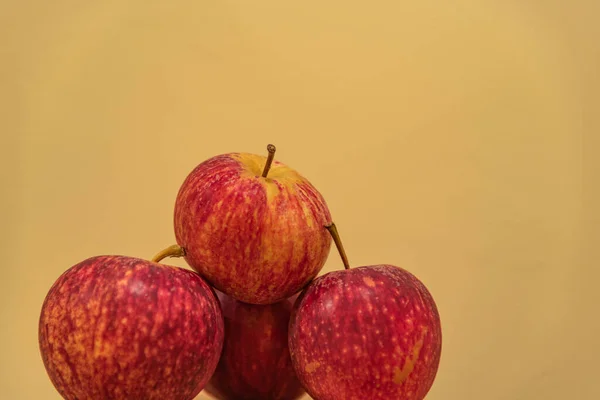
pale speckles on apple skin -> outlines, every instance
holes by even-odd
[[[192,399],[206,383],[217,363],[223,336],[223,323],[220,307],[211,288],[196,274],[187,270],[166,266],[128,257],[102,256],[88,259],[71,268],[57,280],[50,290],[43,305],[39,326],[39,342],[43,360],[51,380],[61,395],[67,399],[99,398],[108,399]]]
[[[214,157],[198,165],[187,177],[181,187],[176,200],[174,220],[176,242],[186,250],[186,261],[216,288],[237,299],[252,304],[270,304],[289,297],[301,289],[319,273],[328,257],[331,245],[331,238],[324,226],[331,223],[331,217],[325,201],[318,191],[305,179],[281,163],[275,161],[267,178],[260,177],[260,167],[266,158],[239,153]]]
[[[358,394],[360,398],[418,400],[424,397],[433,383],[439,363],[441,350],[441,330],[438,312],[429,292],[412,274],[393,266],[377,266],[369,268],[361,267],[345,271],[336,271],[318,278],[305,289],[298,298],[290,324],[290,348],[293,361],[299,377],[312,397],[323,400],[349,398]],[[313,363],[332,370],[327,374],[311,373]],[[418,307],[422,312],[415,313]]]

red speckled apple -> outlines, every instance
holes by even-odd
[[[225,337],[223,351],[217,368],[205,390],[220,400],[292,400],[300,398],[305,392],[297,378],[291,363],[288,345],[288,326],[293,302],[285,300],[269,305],[253,305],[240,302],[217,291],[222,306],[225,324]]]
[[[176,240],[188,264],[210,282],[214,287],[237,300],[253,304],[270,304],[290,297],[313,279],[323,267],[330,250],[331,238],[324,227],[332,222],[330,213],[323,197],[311,183],[297,172],[282,163],[273,160],[275,148],[269,144],[269,157],[243,153],[233,153],[216,156],[201,163],[187,177],[179,190],[175,205],[174,222]]]
[[[408,271],[392,265],[373,265],[349,269],[339,238],[334,235],[347,269],[328,273],[315,279],[299,296],[290,320],[289,343],[292,361],[298,377],[308,392],[314,399],[323,400],[381,399],[422,400],[430,389],[437,373],[441,352],[441,327],[439,314],[432,296],[422,282]]]
[[[191,400],[202,390],[215,370],[223,344],[224,326],[220,305],[211,287],[195,272],[131,257],[117,256],[97,256],[83,261],[64,272],[52,286],[43,304],[39,324],[39,342],[42,358],[50,379],[62,397],[69,400],[84,399],[124,399]]]

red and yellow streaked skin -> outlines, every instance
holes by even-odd
[[[203,388],[216,368],[223,343],[224,327],[220,306],[214,292],[200,276],[192,271],[158,264],[135,258],[119,256],[100,256],[90,258],[72,267],[60,276],[51,288],[44,302],[39,322],[39,343],[43,361],[52,383],[61,395],[67,400],[100,399],[128,399],[192,400]]]
[[[187,262],[217,289],[240,301],[255,304],[270,304],[288,298],[308,284],[321,270],[329,254],[332,239],[324,226],[331,224],[331,216],[324,199],[311,183],[296,172],[278,161],[274,161],[265,179],[261,175],[267,157],[244,153],[232,153],[213,157],[200,164],[189,174],[179,191],[176,202],[174,217],[175,234],[178,245],[185,249]]]
[[[288,326],[293,302],[286,300],[268,305],[252,305],[237,301],[228,296],[219,293],[225,322],[225,337],[223,351],[217,369],[206,387],[206,391],[220,400],[298,400],[305,392],[297,378],[291,362],[288,345]]]
[[[422,400],[433,384],[440,361],[441,349],[441,326],[438,311],[431,295],[422,283],[413,275],[407,271],[391,265],[379,265],[332,272],[315,279],[300,296],[293,312],[290,327],[290,352],[298,377],[313,398],[321,400],[354,400],[375,399]]]

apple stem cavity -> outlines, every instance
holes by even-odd
[[[267,147],[268,155],[264,169],[262,173],[262,178],[266,178],[269,171],[271,167],[271,165],[273,161],[276,150],[276,148],[273,144],[269,144]]]
[[[350,267],[346,253],[342,244],[341,239],[336,226],[333,222],[329,225],[324,227],[328,230],[332,237],[334,242],[343,262],[345,269],[350,269]]]
[[[186,255],[185,249],[179,245],[175,244],[176,245],[172,245],[156,254],[152,259],[152,261],[157,263],[164,259],[164,258],[171,257],[182,257]]]

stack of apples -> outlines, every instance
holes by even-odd
[[[119,255],[94,256],[69,267],[52,285],[42,306],[39,324],[39,344],[43,363],[54,387],[64,399],[191,400],[204,390],[218,399],[297,399],[307,393],[316,400],[385,399],[420,400],[426,396],[436,377],[441,355],[441,325],[435,302],[425,285],[408,270],[388,264],[350,267],[337,230],[323,196],[305,177],[274,158],[275,147],[269,144],[267,156],[244,153],[232,153],[215,156],[199,164],[185,179],[176,198],[174,213],[175,244],[160,252],[151,260]],[[345,268],[319,275],[329,255],[332,242],[341,256]],[[183,257],[190,268],[181,268],[160,263],[166,257]]]

